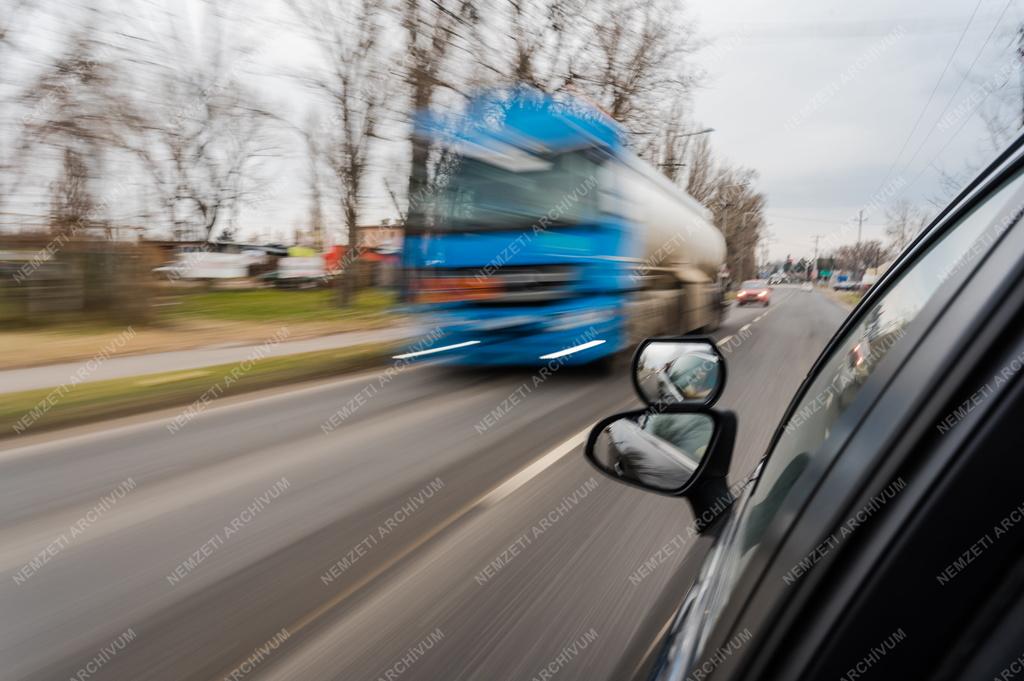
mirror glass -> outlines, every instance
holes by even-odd
[[[635,381],[642,398],[650,404],[709,403],[717,394],[724,377],[721,366],[721,357],[711,343],[702,341],[664,341],[654,340],[647,343],[640,352],[635,367]]]
[[[689,482],[706,453],[715,431],[714,419],[705,413],[658,413],[648,412],[629,418],[621,418],[605,425],[593,441],[592,459],[601,469],[613,476],[661,492],[678,492]]]

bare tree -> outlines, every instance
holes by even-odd
[[[4,211],[8,200],[15,192],[22,175],[20,171],[28,149],[27,141],[20,126],[15,123],[13,114],[17,103],[14,92],[18,86],[8,75],[12,72],[10,58],[20,47],[18,38],[36,4],[33,0],[11,0],[0,15],[0,132],[0,214],[0,225],[3,221]]]
[[[265,135],[272,118],[253,93],[243,86],[239,77],[242,66],[251,59],[253,49],[233,44],[221,12],[210,4],[201,4],[204,12],[203,31],[196,43],[184,37],[186,18],[180,11],[167,11],[165,33],[142,40],[153,52],[132,58],[145,86],[125,87],[121,106],[109,115],[119,123],[121,145],[135,154],[143,166],[177,239],[195,238],[212,239],[228,215],[236,214],[244,200],[261,194],[264,188],[257,176],[260,159],[273,154],[273,147]]]
[[[755,189],[756,171],[741,167],[735,168],[715,160],[707,138],[698,138],[693,144],[688,158],[687,191],[712,212],[713,221],[725,237],[727,250],[726,263],[734,279],[752,278],[757,273],[757,247],[765,236],[766,224],[764,214],[766,200],[764,195]]]
[[[324,249],[324,223],[321,178],[320,171],[322,160],[319,146],[321,125],[319,118],[314,111],[309,113],[304,130],[304,138],[306,142],[308,167],[308,181],[310,190],[309,227],[313,237],[314,247],[319,250]]]
[[[321,132],[323,158],[336,180],[349,249],[358,248],[358,223],[365,179],[368,168],[371,141],[376,137],[387,95],[386,75],[383,67],[382,18],[377,4],[371,0],[286,0],[314,40],[324,65],[320,71],[306,78],[307,82],[330,103],[330,117]],[[354,261],[342,273],[339,291],[341,303],[348,303],[355,294],[357,281]]]
[[[712,153],[708,137],[701,137],[694,142],[689,159],[686,188],[687,192],[704,205],[708,205],[715,193],[716,187],[716,165]]]
[[[667,0],[611,0],[594,24],[593,53],[588,60],[590,67],[578,79],[583,85],[582,89],[596,98],[612,118],[639,132],[646,132],[644,125],[655,121],[663,101],[671,101],[681,92],[688,91],[695,83],[695,75],[688,72],[686,56],[696,48],[692,30],[679,16],[679,4]]]
[[[858,243],[839,246],[833,256],[837,268],[857,272],[865,268],[876,268],[885,262],[889,257],[890,251],[884,247],[880,240],[865,240]]]
[[[468,41],[465,33],[474,28],[478,20],[477,10],[474,0],[399,0],[399,14],[405,37],[404,52],[401,63],[405,82],[408,89],[410,111],[413,116],[431,110],[438,89],[453,86],[444,70],[450,56],[458,43]],[[407,187],[406,229],[422,229],[426,224],[426,203],[423,198],[429,194],[431,153],[428,141],[410,135],[410,163]]]
[[[691,143],[694,139],[691,127],[686,118],[686,107],[682,97],[678,97],[673,103],[667,115],[655,134],[648,137],[648,143],[638,150],[639,154],[647,159],[658,168],[674,183],[678,183],[683,178]]]
[[[92,216],[93,201],[88,188],[89,175],[86,163],[80,154],[71,147],[66,147],[63,153],[62,174],[54,184],[52,195],[50,225],[52,234],[71,237],[80,227],[87,226]]]
[[[58,57],[45,67],[25,92],[23,99],[28,112],[23,118],[26,141],[36,146],[51,148],[58,153],[59,178],[53,185],[54,190],[51,215],[56,221],[51,227],[62,234],[70,235],[80,228],[89,226],[98,205],[92,198],[95,188],[91,186],[100,177],[103,157],[114,144],[115,132],[108,114],[113,102],[113,83],[117,79],[112,65],[99,57],[99,46],[90,27],[86,27],[69,36],[68,44]]]
[[[900,198],[893,202],[886,210],[886,233],[890,240],[893,251],[897,254],[903,251],[906,247],[927,223],[928,217],[922,210],[915,206],[907,198]]]
[[[765,224],[764,217],[765,196],[753,188],[758,174],[750,169],[722,166],[715,177],[715,194],[710,206],[713,214],[715,223],[723,233],[726,241],[726,263],[733,276],[742,279],[750,278],[756,275],[757,269],[756,249],[760,239],[760,233]]]
[[[589,34],[593,19],[593,8],[582,0],[512,0],[508,3],[509,13],[509,27],[508,36],[511,42],[511,62],[507,70],[513,82],[526,84],[546,92],[560,91],[573,83],[587,54],[590,45]]]
[[[989,75],[977,82],[978,91],[984,93],[977,109],[985,125],[992,149],[998,151],[1005,147],[1024,126],[1024,55],[1024,24],[1019,24],[1013,31],[1013,39],[1008,41],[1008,48],[1003,67],[993,75]]]

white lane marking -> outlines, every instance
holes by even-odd
[[[716,342],[716,345],[720,347],[726,344],[730,340],[734,337],[730,335],[723,338]]]
[[[765,317],[767,313],[763,313],[757,317],[752,321],[756,323]]]
[[[594,340],[562,350],[540,356],[539,359],[545,360],[548,359],[554,359],[581,351],[605,343],[605,340]]]
[[[751,327],[749,323],[739,329],[739,332],[742,333]]]
[[[578,447],[583,444],[592,426],[590,426],[573,436],[530,464],[490,491],[480,500],[479,505],[486,508],[494,505],[518,489]]]
[[[440,347],[431,349],[406,353],[392,356],[392,359],[404,359],[427,355],[435,353],[479,344],[482,341],[476,340],[473,340],[464,342]]]
[[[557,446],[517,473],[455,511],[415,540],[400,550],[375,569],[324,602],[286,628],[293,635],[321,617],[353,594],[361,590],[394,565],[401,561],[470,512],[478,508],[486,508],[507,496],[583,443],[592,426],[591,425]]]

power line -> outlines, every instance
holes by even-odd
[[[995,89],[988,90],[982,98],[974,107],[970,112],[970,115],[965,115],[963,121],[954,133],[948,138],[946,142],[932,158],[923,166],[919,172],[909,184],[904,187],[904,192],[914,185],[923,175],[946,150],[963,130],[970,121],[972,116],[985,102]],[[1013,0],[1009,0],[1005,6],[996,23],[990,32],[977,56],[971,66],[972,69],[986,46],[996,31],[1010,5],[1012,4]],[[970,68],[961,81],[961,86],[970,72]],[[915,154],[919,153],[924,144],[922,143]],[[935,125],[937,127],[938,123],[941,119],[941,114]]]
[[[811,216],[801,216],[785,215],[772,212],[774,213],[765,213],[766,216],[782,219],[820,223],[846,224],[846,221],[829,218],[819,218]]]
[[[910,159],[906,164],[908,169],[925,145],[942,120],[943,116],[947,111],[979,60],[988,44],[998,28],[1002,20],[1013,1],[1014,0],[1008,0],[1003,9],[967,71],[961,79],[955,90],[940,113],[935,123],[929,131]]]
[[[950,33],[960,30],[961,22],[921,15],[896,17],[884,20],[854,20],[793,22],[789,21],[767,22],[724,22],[717,25],[718,29],[708,35],[709,39],[716,41],[742,34],[749,39],[763,41],[804,39],[819,40],[831,38],[852,38],[879,37],[891,32],[893,23],[905,26],[904,35],[932,35]],[[992,13],[985,13],[977,17],[982,20],[993,17]]]
[[[817,223],[820,224],[825,223],[829,224],[846,225],[852,224],[853,220],[843,220],[832,218],[821,218],[810,216],[804,216],[788,215],[771,212],[772,213],[765,213],[766,216],[778,219]],[[865,224],[866,227],[881,227],[885,225],[877,225]]]
[[[968,31],[983,1],[979,0],[962,31],[958,40],[951,53],[924,106],[891,165],[879,186],[872,195],[877,195],[885,185],[910,141],[915,133],[937,92],[940,85]]]

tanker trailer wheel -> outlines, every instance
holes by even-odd
[[[719,329],[724,319],[726,309],[725,305],[720,302],[716,302],[714,305],[715,311],[710,322],[701,330],[706,333],[710,333]]]
[[[712,317],[712,321],[704,328],[704,332],[710,333],[718,330],[724,320],[725,308],[721,305],[715,304],[715,311]]]

